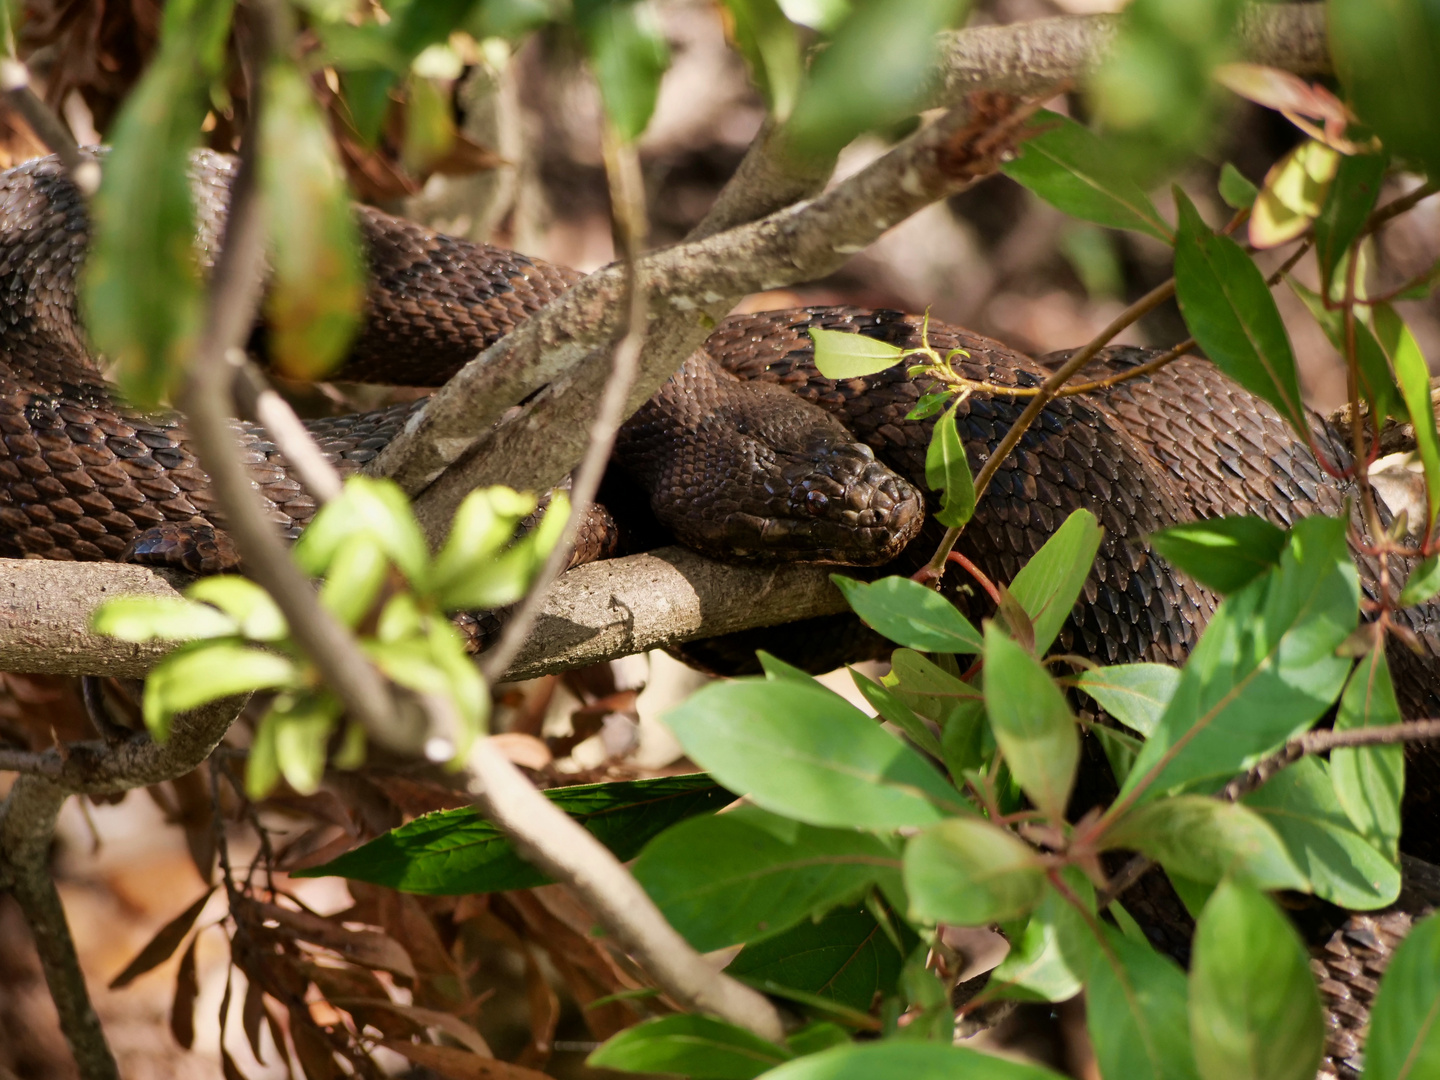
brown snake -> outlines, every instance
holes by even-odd
[[[614,461],[619,473],[644,490],[657,520],[683,541],[719,557],[804,559],[870,565],[928,557],[939,531],[923,519],[924,460],[932,422],[905,420],[922,389],[900,369],[836,384],[813,368],[809,327],[856,331],[900,345],[919,345],[919,319],[898,312],[811,308],[731,317],[621,432]],[[1269,406],[1235,385],[1204,360],[1186,359],[1103,393],[1054,400],[998,472],[959,548],[994,580],[1009,581],[1072,509],[1089,508],[1105,528],[1103,547],[1059,647],[1104,662],[1182,662],[1216,606],[1215,597],[1150,554],[1145,537],[1166,525],[1219,514],[1256,513],[1284,527],[1308,513],[1341,513],[1344,493]],[[177,417],[141,415],[118,404],[88,350],[75,307],[75,279],[89,242],[85,205],[54,159],[21,165],[0,178],[0,556],[72,559],[122,559],[211,571],[234,566],[218,510]],[[434,386],[579,278],[570,271],[506,251],[450,238],[366,208],[358,210],[372,270],[364,329],[339,378]],[[1372,982],[1367,964],[1382,962],[1401,915],[1355,918],[1327,944],[1330,966],[1322,972],[1333,1027],[1328,1068],[1350,1076]],[[968,350],[955,366],[967,377],[1000,385],[1035,386],[1049,373],[1042,364],[969,331],[931,322],[929,345]],[[417,406],[312,422],[312,433],[343,472],[374,457]],[[316,509],[261,430],[244,428],[245,455],[279,525],[295,533]],[[975,394],[956,414],[972,460],[986,459],[1024,407],[1024,399]],[[234,164],[203,153],[194,166],[202,257],[216,246]],[[1432,685],[1440,643],[1424,608],[1411,621],[1431,653],[1425,662],[1395,656],[1408,716],[1440,714]],[[1117,372],[1145,356],[1123,347],[1103,352],[1094,369]],[[1423,796],[1440,787],[1412,771],[1416,823],[1434,818]],[[1410,825],[1406,845],[1433,859],[1434,828]],[[1317,426],[1324,451],[1346,461],[1343,440]]]

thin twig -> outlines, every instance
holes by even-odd
[[[87,198],[97,192],[101,179],[101,169],[95,157],[79,147],[67,126],[43,100],[35,93],[27,66],[13,57],[0,58],[0,88],[11,108],[25,121],[42,143],[58,156],[79,192]]]
[[[647,233],[644,185],[638,154],[633,144],[624,144],[608,125],[604,142],[606,168],[625,273],[626,313],[623,335],[614,347],[611,371],[603,389],[590,429],[584,457],[572,476],[570,515],[562,538],[550,555],[525,599],[512,614],[497,643],[481,658],[481,673],[492,682],[504,675],[530,634],[550,586],[566,568],[578,528],[590,514],[618,432],[626,417],[626,405],[638,373],[640,356],[647,332],[647,302],[645,289],[635,270]]]
[[[1389,725],[1354,728],[1339,731],[1331,729],[1315,730],[1290,740],[1279,750],[1263,759],[1244,774],[1227,783],[1220,797],[1233,802],[1255,790],[1281,770],[1304,757],[1343,748],[1390,745],[1440,738],[1440,719],[1430,718]]]
[[[280,450],[293,473],[306,490],[322,505],[341,494],[343,483],[341,477],[291,406],[269,383],[265,377],[241,350],[232,349],[226,357],[236,370],[232,389],[242,414],[253,417]]]

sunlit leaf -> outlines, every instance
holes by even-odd
[[[985,667],[984,696],[994,735],[1016,780],[1035,805],[1054,821],[1062,820],[1078,767],[1080,745],[1078,729],[1067,703],[1046,668],[1028,651],[1001,632],[993,621],[985,626]]]
[[[702,1080],[748,1080],[793,1057],[790,1051],[731,1024],[705,1016],[683,1013],[649,1020],[621,1031],[590,1054],[585,1063],[591,1067],[650,1073],[676,1073]]]
[[[216,700],[253,691],[295,685],[300,673],[291,659],[232,642],[216,641],[188,646],[168,655],[150,673],[146,680],[143,710],[146,725],[155,739],[162,742],[168,738],[171,720],[177,714]]]
[[[96,608],[91,617],[91,626],[95,632],[126,641],[141,642],[154,640],[183,641],[232,636],[238,633],[239,625],[236,620],[210,606],[175,597],[123,597],[108,601]]]
[[[975,487],[966,452],[958,433],[954,413],[952,409],[946,412],[933,426],[925,464],[926,485],[932,489],[943,492],[941,508],[934,513],[935,520],[948,527],[957,528],[966,524],[974,513],[976,502]]]
[[[982,650],[982,639],[978,630],[942,595],[905,577],[891,576],[872,583],[861,582],[838,575],[831,575],[831,581],[841,590],[852,609],[873,629],[898,644],[924,652],[975,654]]]
[[[809,334],[814,344],[814,358],[817,370],[828,379],[842,380],[872,375],[892,367],[903,358],[904,349],[863,334],[817,328],[810,328]]]
[[[1360,834],[1393,862],[1397,857],[1401,820],[1400,808],[1405,785],[1405,758],[1403,746],[1377,746],[1334,749],[1330,756],[1331,778],[1338,801]],[[1360,659],[1342,696],[1334,727],[1336,731],[1397,724],[1403,721],[1384,649],[1379,647]]]
[[[1010,594],[1021,605],[1033,624],[1035,653],[1042,656],[1050,646],[1074,608],[1085,580],[1091,571],[1104,533],[1089,510],[1076,510],[1069,515],[1061,526],[1015,576],[1009,587]]]
[[[1117,665],[1085,671],[1078,676],[1078,685],[1114,718],[1144,736],[1148,736],[1154,729],[1174,693],[1180,678],[1180,669],[1162,664],[1138,663],[1126,665]]]
[[[789,1062],[766,1074],[767,1080],[958,1080],[1061,1080],[1060,1075],[1043,1067],[1008,1060],[965,1047],[926,1042],[887,1040],[838,1047]]]
[[[1384,350],[1364,320],[1357,318],[1354,322],[1354,353],[1362,398],[1378,416],[1391,416],[1403,420],[1407,418],[1401,394]],[[1287,274],[1286,283],[1302,301],[1332,344],[1344,357],[1349,355],[1348,335],[1344,311],[1327,307],[1322,297],[1292,276]]]
[[[893,694],[884,686],[871,680],[860,672],[852,668],[851,675],[856,687],[881,718],[896,725],[919,747],[936,758],[943,758],[943,752],[939,742],[934,734],[906,703]]]
[[[669,63],[668,48],[653,11],[645,0],[576,0],[575,21],[586,46],[591,68],[599,85],[606,111],[622,139],[633,140],[644,131],[653,112],[661,78]]]
[[[1308,140],[1293,149],[1270,169],[1255,203],[1248,227],[1251,245],[1262,249],[1277,246],[1297,238],[1307,230],[1321,211],[1340,163],[1341,155],[1324,143]]]
[[[254,641],[278,641],[288,636],[288,627],[283,614],[269,593],[257,583],[236,575],[218,575],[201,578],[186,589],[186,597],[218,608],[237,621],[240,635]]]
[[[1209,519],[1187,523],[1160,530],[1150,536],[1150,541],[1155,550],[1178,568],[1221,594],[1234,593],[1259,575],[1277,564],[1286,542],[1285,532],[1259,516],[1245,515]]]

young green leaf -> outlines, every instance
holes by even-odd
[[[140,642],[156,640],[183,641],[232,636],[239,633],[239,624],[231,616],[208,605],[176,597],[123,597],[100,604],[91,615],[91,627],[95,632],[125,641]]]
[[[1417,564],[1407,580],[1399,596],[1398,600],[1400,607],[1409,607],[1427,603],[1440,593],[1440,556],[1431,555]]]
[[[308,80],[289,58],[275,58],[268,64],[263,81],[267,105],[260,113],[260,175],[269,241],[270,281],[265,303],[268,347],[273,361],[283,373],[313,380],[324,375],[342,358],[358,327],[365,288],[365,269],[348,189],[328,123],[315,102]]]
[[[991,974],[990,986],[997,995],[1009,999],[1058,1002],[1073,998],[1082,988],[1087,964],[1079,963],[1073,947],[1067,952],[1062,942],[1073,946],[1089,936],[1089,930],[1079,913],[1055,889],[1048,889],[1018,938],[1012,936],[1010,951]],[[1093,958],[1096,951],[1081,944],[1080,951],[1085,959]]]
[[[644,131],[654,110],[660,81],[669,63],[668,47],[653,11],[648,4],[634,0],[603,2],[599,0],[580,0],[575,5],[575,23],[585,44],[591,67],[599,87],[606,111],[622,139],[633,142]]]
[[[1234,165],[1227,161],[1222,166],[1218,187],[1222,200],[1233,209],[1240,210],[1252,207],[1260,190],[1238,170]]]
[[[1293,351],[1281,317],[1260,270],[1249,256],[1230,238],[1210,231],[1184,192],[1176,190],[1180,227],[1176,243],[1175,270],[1177,300],[1189,329],[1211,360],[1233,379],[1277,408],[1304,441],[1310,437]]]
[[[934,734],[907,704],[880,684],[874,682],[857,670],[851,667],[850,672],[856,687],[881,718],[897,726],[910,740],[927,753],[939,760],[944,755],[939,742]]]
[[[291,659],[229,641],[213,641],[187,646],[168,655],[150,673],[146,680],[143,709],[146,726],[158,743],[168,739],[171,721],[175,715],[219,699],[262,689],[280,688],[299,684],[300,672]]]
[[[422,580],[429,558],[429,549],[406,496],[394,482],[353,475],[347,480],[340,496],[323,507],[302,534],[293,549],[296,560],[307,573],[316,576],[325,575],[341,547],[358,535],[369,535],[412,583]]]
[[[1382,979],[1372,1010],[1365,1052],[1365,1080],[1416,1080],[1440,1074],[1440,916],[1432,915],[1417,923],[1395,952]]]
[[[1228,877],[1265,889],[1289,888],[1309,892],[1308,880],[1297,867],[1277,834],[1257,813],[1245,807],[1201,796],[1185,795],[1150,802],[1121,816],[1104,834],[1103,846],[1144,852],[1167,869],[1205,883]]]
[[[1186,986],[1184,974],[1171,958],[1102,924],[1103,943],[1096,952],[1087,983],[1087,1015],[1088,1029],[1102,1076],[1138,1080],[1197,1080],[1186,1021]]]
[[[904,878],[911,905],[911,917],[960,925],[975,926],[1027,915],[1042,898],[1046,874],[1036,852],[1009,832],[977,818],[951,818],[922,832],[907,843],[904,858]]]
[[[1379,154],[1357,154],[1342,157],[1328,196],[1314,224],[1315,250],[1321,273],[1322,291],[1327,291],[1344,256],[1358,237],[1377,200],[1387,165],[1386,156]]]
[[[1214,616],[1185,667],[1171,701],[1145,745],[1121,794],[1121,800],[1143,799],[1188,786],[1217,787],[1262,754],[1309,727],[1338,698],[1351,662],[1334,652],[1358,623],[1359,582],[1346,540],[1346,523],[1314,516],[1294,525],[1277,567],[1260,576],[1229,597]]]
[[[1031,123],[1031,129],[1040,132],[1019,145],[1017,157],[1001,166],[1004,173],[1069,215],[1109,227],[1143,232],[1168,244],[1173,242],[1171,230],[1139,186],[1116,160],[1112,149],[1091,131],[1070,119],[1054,112],[1040,111]]]
[[[986,622],[984,698],[995,737],[1016,780],[1035,805],[1053,821],[1062,821],[1079,762],[1080,741],[1076,722],[1063,695],[1045,667],[1035,657],[1000,631],[994,622]]]
[[[1082,672],[1077,680],[1078,686],[1114,718],[1147,738],[1155,728],[1173,696],[1181,676],[1180,669],[1163,664],[1138,663],[1093,669]]]
[[[973,477],[965,450],[958,433],[953,409],[944,414],[933,427],[925,464],[926,485],[932,489],[943,492],[941,508],[934,515],[937,521],[950,528],[960,528],[969,521],[975,510],[976,496]]]
[[[809,334],[813,342],[813,353],[816,367],[823,376],[837,381],[868,376],[881,372],[900,362],[905,352],[902,348],[863,334],[817,328],[810,328]]]
[[[682,1013],[645,1021],[614,1035],[587,1058],[587,1066],[629,1072],[681,1074],[701,1080],[749,1080],[792,1058],[792,1052],[738,1027],[706,1016]]]
[[[870,887],[883,880],[887,894],[901,896],[899,851],[873,835],[855,830],[821,829],[770,814],[753,806],[721,815],[693,818],[669,829],[646,845],[631,870],[668,920],[695,948],[703,952],[761,939],[783,931],[803,919],[817,919],[834,908],[858,901]]]
[[[1075,510],[1016,575],[1009,587],[1010,594],[1021,605],[1033,624],[1035,654],[1042,655],[1049,648],[1076,604],[1085,580],[1091,571],[1104,533],[1089,510]]]
[[[239,635],[253,641],[280,641],[289,635],[289,629],[283,614],[274,600],[264,588],[246,578],[235,575],[217,575],[200,579],[186,589],[186,597],[218,608],[237,622]]]
[[[1308,967],[1308,955],[1297,933],[1273,902],[1253,888],[1232,882],[1221,882],[1197,922],[1190,980],[1189,1024],[1197,1064],[1204,1080],[1312,1080],[1319,1063],[1326,1034],[1317,987]]]
[[[1434,177],[1440,176],[1440,122],[1430,109],[1417,108],[1417,103],[1440,100],[1440,12],[1426,0],[1334,0],[1327,6],[1329,42],[1337,74],[1361,120],[1375,130],[1392,153],[1410,159]]]
[[[1429,368],[1414,336],[1393,307],[1384,303],[1373,305],[1374,327],[1378,339],[1392,361],[1415,433],[1416,447],[1424,467],[1428,504],[1428,524],[1432,529],[1440,512],[1440,441],[1430,397]]]
[[[747,793],[757,805],[812,825],[885,829],[933,823],[949,812],[964,810],[960,796],[922,756],[875,724],[868,716],[823,687],[753,679],[742,679],[706,686],[662,717],[691,758],[727,787]]]
[[[293,872],[300,877],[340,876],[422,895],[462,895],[531,887],[547,882],[545,875],[524,860],[500,830],[469,807],[425,815],[323,865]],[[549,789],[543,793],[624,861],[635,857],[648,841],[676,822],[722,808],[736,798],[704,773],[680,776]]]
[[[366,533],[357,533],[342,542],[335,552],[320,591],[321,603],[346,626],[353,629],[371,612],[389,575],[390,565],[383,549]]]
[[[981,635],[950,601],[933,590],[902,576],[887,577],[872,583],[861,582],[838,575],[831,575],[831,581],[838,587],[853,610],[870,627],[897,644],[924,652],[963,654],[978,654],[983,646]]]
[[[1392,862],[1396,861],[1401,824],[1400,809],[1405,787],[1405,748],[1395,745],[1335,749],[1330,754],[1331,778],[1337,798],[1357,831]],[[1334,727],[1336,731],[1395,724],[1403,721],[1383,647],[1361,657],[1342,696]]]
[[[1286,542],[1285,532],[1262,518],[1251,515],[1215,518],[1179,525],[1157,531],[1149,538],[1155,550],[1178,568],[1221,594],[1233,593],[1278,563]]]
[[[1322,209],[1339,165],[1341,154],[1323,143],[1308,139],[1293,149],[1270,169],[1255,204],[1249,224],[1249,235],[1253,246],[1263,249],[1290,242],[1305,232]]]
[[[1286,847],[1293,861],[1310,881],[1317,896],[1350,910],[1372,910],[1393,902],[1399,894],[1401,881],[1397,858],[1393,853],[1387,858],[1353,828],[1351,820],[1337,800],[1328,765],[1315,757],[1304,758],[1277,774],[1242,801],[1271,825]]]
[[[280,772],[293,789],[303,795],[313,794],[318,788],[324,772],[327,743],[343,710],[339,701],[328,693],[283,695],[277,698],[266,720],[274,725],[275,753]]]
[[[767,1080],[958,1080],[1062,1080],[1059,1074],[1043,1067],[1011,1061],[965,1047],[928,1042],[886,1040],[838,1047],[789,1062],[766,1074]]]

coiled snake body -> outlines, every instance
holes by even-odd
[[[817,326],[863,333],[903,346],[919,345],[920,319],[895,312],[840,308],[810,308],[731,317],[621,432],[616,464],[648,493],[654,515],[683,541],[717,557],[808,559],[878,566],[910,549],[928,555],[939,532],[923,520],[924,462],[931,422],[904,419],[922,391],[901,369],[836,384],[814,369],[808,330]],[[1053,401],[999,470],[960,548],[993,579],[1007,582],[1074,508],[1090,508],[1105,528],[1104,545],[1060,645],[1103,662],[1182,661],[1216,606],[1216,598],[1151,555],[1144,537],[1169,524],[1221,514],[1255,513],[1285,527],[1306,513],[1340,513],[1344,495],[1272,409],[1198,360],[1185,359],[1104,393]],[[75,307],[76,276],[86,251],[88,224],[83,202],[56,161],[47,158],[9,171],[0,183],[0,556],[136,560],[222,570],[230,560],[217,507],[176,418],[139,415],[117,403],[88,351]],[[340,378],[433,386],[577,280],[572,272],[509,252],[456,240],[362,207],[359,214],[372,269],[364,329]],[[1003,385],[1038,386],[1047,368],[987,338],[931,322],[929,345],[969,352],[956,365],[968,377]],[[375,457],[416,406],[312,423],[312,432],[343,472]],[[315,508],[261,431],[245,429],[245,456],[280,525],[298,532]],[[1024,407],[1022,399],[974,394],[956,415],[972,461],[986,458]],[[222,156],[200,154],[194,168],[202,256],[216,245],[234,165]],[[1415,626],[1433,654],[1415,679],[1397,670],[1397,683],[1410,688],[1409,709],[1433,714],[1436,638],[1423,611]],[[1365,959],[1355,960],[1354,923],[1344,964],[1326,970],[1332,1006],[1364,997]],[[1345,1072],[1362,1010],[1332,1012],[1334,1069]],[[1110,349],[1095,364],[1097,371],[1116,371],[1145,358],[1140,350]],[[1346,457],[1342,442],[1318,426],[1319,438],[1338,461]]]

